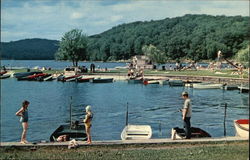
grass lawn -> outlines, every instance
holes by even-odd
[[[182,160],[247,160],[249,156],[249,146],[248,142],[232,142],[234,143],[206,144],[156,144],[152,145],[130,146],[82,146],[76,149],[68,149],[64,146],[60,147],[46,147],[34,149],[28,148],[0,148],[0,159],[88,159],[94,160],[97,159],[102,159],[111,160],[115,159],[122,160],[157,160],[161,159]]]

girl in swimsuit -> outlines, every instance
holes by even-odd
[[[25,144],[27,144],[28,143],[26,139],[26,137],[28,126],[28,110],[29,102],[25,100],[22,104],[22,107],[18,110],[20,111],[16,112],[16,116],[20,116],[21,117],[20,120],[21,124],[22,122],[23,131],[21,136],[21,140],[20,143]]]
[[[93,118],[93,113],[91,111],[91,107],[90,105],[86,106],[85,111],[86,109],[86,112],[85,119],[83,121],[85,125],[85,128],[87,136],[87,143],[90,144],[92,143],[90,131],[92,118]]]

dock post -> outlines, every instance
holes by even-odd
[[[224,103],[224,136],[226,136],[226,113],[227,107],[227,103]]]

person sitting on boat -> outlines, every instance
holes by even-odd
[[[62,135],[57,138],[57,142],[63,142],[71,140],[69,139],[71,138],[67,135]]]
[[[91,144],[92,141],[91,138],[90,130],[91,126],[91,122],[93,117],[93,113],[91,111],[91,107],[89,104],[88,107],[87,105],[85,109],[86,111],[85,119],[83,121],[85,125],[85,128],[87,136],[87,143],[90,144]]]

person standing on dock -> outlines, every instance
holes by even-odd
[[[28,126],[28,107],[30,103],[28,103],[30,102],[26,100],[22,103],[22,107],[18,110],[20,111],[16,112],[16,116],[21,116],[20,121],[22,123],[23,131],[21,136],[21,140],[20,143],[22,144],[26,144],[29,142],[26,139],[27,132]]]
[[[182,93],[182,98],[184,99],[184,103],[183,108],[181,111],[182,111],[182,117],[184,124],[185,136],[186,134],[185,139],[190,139],[191,137],[191,123],[190,121],[192,112],[191,101],[189,97],[188,92],[186,92],[186,91]]]
[[[92,143],[90,130],[91,126],[91,122],[93,117],[93,113],[91,111],[91,107],[89,104],[88,107],[87,105],[85,109],[86,111],[85,119],[83,121],[85,125],[85,128],[87,136],[87,143],[90,144]]]

